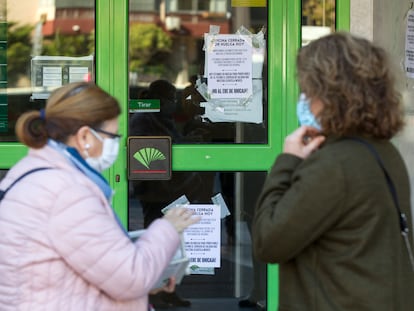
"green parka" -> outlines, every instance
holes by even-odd
[[[283,154],[278,156],[266,180],[255,211],[252,235],[255,255],[259,260],[280,265],[279,311],[301,311],[414,311],[414,273],[411,267],[407,250],[400,232],[398,215],[383,173],[377,161],[365,146],[353,140],[328,138],[323,146],[304,160],[293,155]],[[391,142],[367,140],[376,148],[396,187],[401,210],[407,215],[409,228],[411,229],[410,190],[408,174],[402,158]],[[410,231],[410,242],[412,246],[412,236]]]

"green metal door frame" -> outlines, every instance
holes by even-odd
[[[113,203],[114,208],[124,226],[126,227],[128,214],[128,192],[127,169],[127,154],[126,150],[128,127],[127,121],[128,117],[128,1],[110,0],[96,0],[96,83],[120,101],[122,109],[122,113],[119,119],[119,131],[123,136],[120,143],[119,157],[113,167],[106,172],[105,176],[115,191],[116,195],[114,196]]]
[[[284,137],[290,132],[297,127],[295,105],[298,93],[295,74],[295,60],[297,51],[300,46],[301,0],[268,0],[269,20],[268,33],[272,34],[268,38],[268,86],[268,126],[268,144],[256,145],[173,145],[173,170],[200,171],[267,171],[271,166],[276,156],[281,150]],[[120,156],[114,166],[105,175],[116,192],[113,205],[123,224],[127,224],[128,208],[127,155],[126,147],[128,128],[128,1],[110,0],[96,0],[96,78],[97,84],[117,98],[121,103],[123,110],[120,120],[120,132],[124,135],[121,144]],[[0,169],[8,169],[27,152],[26,148],[18,143],[0,143]],[[276,310],[278,305],[278,272],[277,265],[268,265],[268,310]],[[349,30],[350,24],[350,0],[337,0],[336,5],[337,12],[336,17],[337,29],[344,30]]]

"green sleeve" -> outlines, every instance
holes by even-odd
[[[276,160],[268,175],[257,203],[254,217],[252,238],[256,257],[262,261],[274,263],[282,263],[292,258],[309,245],[338,220],[342,212],[341,206],[346,192],[345,187],[343,171],[340,163],[330,159],[321,152],[316,152],[305,160],[288,154],[281,154]]]

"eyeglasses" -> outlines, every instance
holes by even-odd
[[[114,138],[119,139],[121,138],[121,135],[113,133],[97,128],[91,128],[93,134],[93,131],[101,133],[106,135],[110,137],[110,138]]]

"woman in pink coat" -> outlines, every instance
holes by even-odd
[[[120,108],[117,100],[94,84],[81,82],[64,86],[52,93],[44,110],[27,112],[20,117],[15,128],[19,140],[30,148],[28,154],[11,169],[0,184],[0,189],[4,190],[25,173],[35,168],[46,168],[31,173],[15,183],[5,195],[0,205],[0,310],[51,310],[56,311],[75,310],[123,310],[148,311],[147,296],[176,251],[180,240],[179,235],[185,228],[198,220],[185,209],[172,209],[162,218],[154,222],[137,242],[133,243],[119,222],[111,207],[112,189],[99,172],[111,166],[117,157],[119,148],[118,119]],[[174,279],[161,290],[174,290]]]

